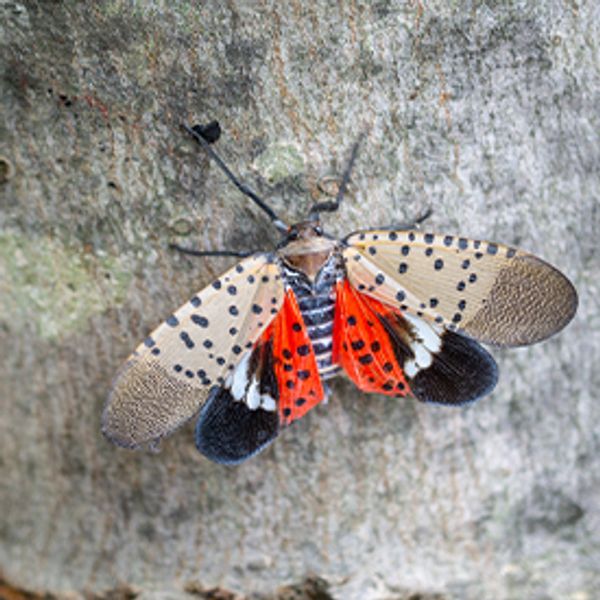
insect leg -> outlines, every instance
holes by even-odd
[[[421,224],[427,220],[433,214],[433,210],[430,206],[425,211],[417,215],[413,220],[406,222],[396,223],[391,225],[387,225],[382,227],[378,227],[376,228],[385,231],[390,230],[409,230],[417,228]]]

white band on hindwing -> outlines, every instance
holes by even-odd
[[[440,351],[442,343],[440,335],[442,330],[434,327],[428,324],[423,320],[403,312],[403,318],[407,320],[413,331],[415,338],[410,344],[412,350],[415,355],[413,359],[406,361],[403,367],[406,376],[410,378],[414,378],[418,372],[431,366],[433,359],[433,355]]]
[[[252,351],[248,351],[242,357],[232,374],[230,374],[225,383],[225,387],[230,390],[232,396],[235,401],[244,402],[250,410],[255,410],[259,408],[272,412],[276,410],[277,406],[276,400],[270,394],[260,394],[259,382],[254,374],[250,375],[249,370],[249,362]]]

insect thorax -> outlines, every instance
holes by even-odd
[[[332,361],[334,315],[335,311],[335,284],[345,276],[343,261],[340,251],[336,248],[325,259],[313,280],[298,266],[293,266],[287,259],[282,259],[282,269],[286,286],[294,292],[315,353],[319,373],[324,380],[336,375],[341,368]]]

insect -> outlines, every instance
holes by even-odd
[[[113,443],[130,448],[155,443],[199,413],[195,433],[197,449],[212,461],[236,465],[265,448],[284,429],[326,398],[325,381],[343,372],[363,391],[398,397],[412,395],[419,401],[451,405],[465,405],[491,392],[498,380],[496,361],[478,342],[499,346],[516,346],[537,343],[562,329],[574,317],[578,295],[569,280],[556,269],[535,256],[510,246],[449,235],[428,234],[413,228],[386,228],[355,232],[339,241],[323,232],[319,214],[336,210],[342,201],[357,154],[358,142],[353,149],[335,200],[314,204],[305,220],[289,227],[251,190],[236,178],[208,143],[216,140],[214,122],[212,129],[185,127],[242,193],[260,207],[283,235],[275,251],[254,253],[193,252],[200,255],[237,255],[242,260],[190,299],[149,336],[130,357],[117,376],[102,418],[102,431]]]

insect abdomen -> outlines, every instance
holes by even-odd
[[[303,297],[298,298],[299,305],[316,358],[318,371],[322,379],[328,379],[337,374],[340,369],[338,365],[333,363],[332,358],[333,334],[333,328],[335,305],[333,285],[327,293],[318,295],[308,294]]]
[[[333,328],[335,308],[335,274],[336,263],[332,260],[326,264],[313,284],[300,272],[286,268],[286,281],[296,296],[301,314],[314,350],[318,371],[322,379],[327,379],[336,375],[340,370],[339,365],[333,363],[332,355],[333,339]]]

